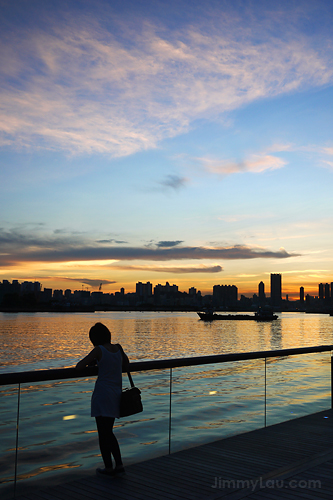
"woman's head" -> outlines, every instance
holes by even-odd
[[[111,334],[108,328],[103,324],[99,322],[92,327],[91,328],[89,332],[89,337],[91,341],[94,346],[102,345],[106,343],[110,343],[111,341]]]

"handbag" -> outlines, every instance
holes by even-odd
[[[134,383],[131,375],[128,370],[127,373],[130,383],[131,387],[123,390],[121,394],[120,405],[120,417],[124,417],[139,413],[143,411],[143,407],[141,399],[141,392],[138,388],[134,386]]]

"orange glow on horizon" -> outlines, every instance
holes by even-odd
[[[116,273],[109,269],[101,271],[100,267],[94,272],[91,268],[82,270],[78,276],[78,270],[67,267],[67,272],[60,275],[49,273],[50,268],[37,272],[38,267],[35,262],[32,267],[15,268],[1,273],[1,279],[10,281],[14,280],[23,281],[39,281],[43,288],[80,290],[84,288],[91,292],[99,290],[100,283],[104,280],[110,280],[110,283],[103,283],[101,289],[102,293],[114,293],[124,288],[126,293],[134,293],[136,289],[136,283],[141,282],[145,283],[149,281],[154,286],[168,282],[172,285],[176,284],[181,292],[188,292],[189,288],[193,287],[203,295],[212,294],[214,285],[235,285],[238,289],[238,298],[242,295],[250,297],[258,293],[259,282],[264,281],[266,295],[270,297],[270,276],[266,274],[247,280],[243,278],[222,275],[201,279],[197,276],[191,279],[175,274],[171,275],[160,273],[156,277],[156,273],[148,273],[144,276],[137,272],[126,272]],[[284,299],[287,294],[290,299],[298,300],[300,292],[300,286],[304,287],[304,295],[318,296],[318,284],[332,281],[315,278],[304,280],[300,276],[299,283],[294,275],[290,281],[282,272],[282,295]],[[88,280],[93,280],[97,284],[90,284]]]

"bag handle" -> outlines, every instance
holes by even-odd
[[[134,387],[134,383],[130,372],[131,371],[127,370],[127,373],[131,387]],[[121,345],[119,343],[118,345],[123,355],[124,354],[125,354]]]
[[[129,371],[127,371],[127,373],[130,383],[132,389],[134,387],[134,383],[131,375]]]

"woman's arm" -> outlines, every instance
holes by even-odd
[[[77,370],[81,370],[92,363],[97,360],[100,360],[101,356],[101,350],[97,345],[89,354],[80,361],[77,363],[76,368]]]

